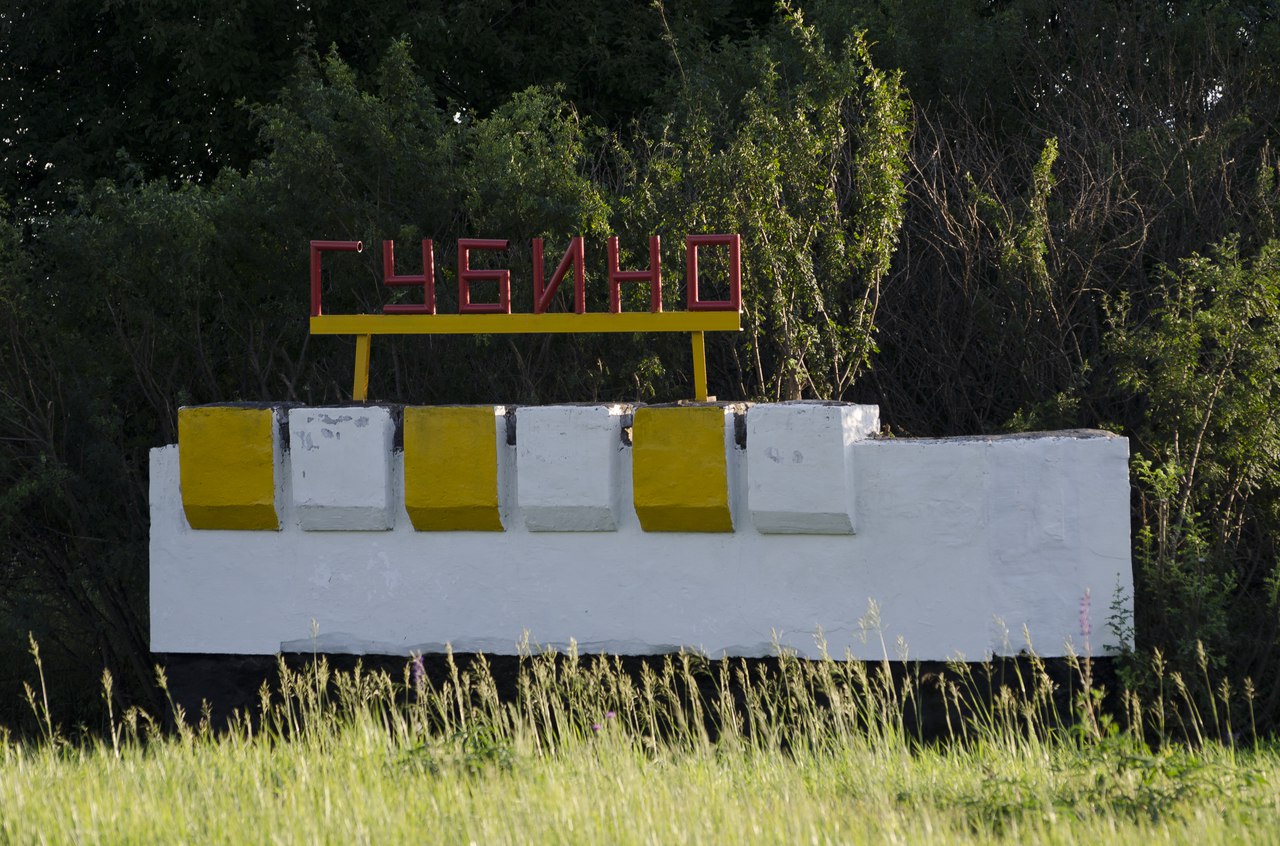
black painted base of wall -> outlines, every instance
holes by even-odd
[[[259,690],[265,682],[274,692],[279,690],[278,656],[153,653],[154,662],[165,668],[172,701],[182,707],[190,723],[198,720],[207,704],[214,729],[223,729],[236,711],[255,717],[259,708]],[[899,686],[905,674],[912,673],[921,681],[918,702],[908,705],[905,717],[910,731],[919,726],[921,739],[928,740],[947,736],[947,717],[939,680],[944,677],[956,680],[956,673],[943,662],[890,662],[888,666]],[[1000,658],[984,664],[969,664],[974,684],[968,694],[989,700],[1004,686],[1019,689],[1019,676],[1029,684],[1032,677],[1030,662],[1024,658]],[[396,683],[404,678],[409,659],[397,656],[324,654],[330,669],[349,673],[358,663],[367,671],[385,671]],[[1072,696],[1083,688],[1079,672],[1065,659],[1041,659],[1055,687],[1054,705],[1065,720],[1070,713]],[[500,697],[505,701],[515,701],[520,670],[532,659],[514,656],[485,655]],[[1105,692],[1104,709],[1113,712],[1118,703],[1115,661],[1100,657],[1091,661],[1092,686]],[[701,662],[698,683],[705,702],[718,697],[719,660]],[[423,655],[423,668],[429,681],[437,688],[450,676],[446,657],[442,654]],[[636,681],[646,664],[659,669],[663,656],[623,656],[619,662]],[[778,658],[745,659],[754,678],[760,671],[777,674]],[[310,653],[290,653],[280,656],[291,669],[300,670],[319,657]],[[478,656],[459,652],[453,659],[461,672]],[[868,662],[868,672],[878,672],[882,662]],[[744,659],[729,659],[735,671]],[[582,656],[583,662],[595,660],[592,656]],[[952,704],[952,721],[957,716]]]

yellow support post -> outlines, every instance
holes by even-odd
[[[356,343],[354,373],[353,389],[352,393],[353,401],[363,402],[367,400],[369,377],[369,369],[371,350],[371,334],[358,334],[356,338]]]
[[[706,369],[704,332],[700,331],[691,332],[693,363],[693,376],[695,400],[701,402],[706,402],[708,398],[707,376]]]
[[[693,338],[695,396],[698,401],[708,401],[705,359],[705,331],[741,331],[741,314],[736,311],[679,312],[508,314],[417,314],[313,315],[310,319],[311,334],[356,336],[356,349],[352,397],[357,402],[367,402],[371,339],[373,335],[603,333],[690,332]]]

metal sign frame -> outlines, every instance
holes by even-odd
[[[542,239],[533,239],[534,313],[510,313],[510,270],[471,268],[470,251],[507,249],[508,241],[495,239],[459,239],[458,244],[459,314],[436,314],[433,242],[426,238],[422,244],[424,273],[414,276],[394,274],[394,241],[383,241],[383,284],[390,286],[422,286],[422,304],[388,304],[381,314],[324,314],[321,298],[321,255],[326,252],[361,252],[362,241],[311,241],[310,248],[311,315],[310,332],[314,335],[354,335],[356,342],[352,396],[355,401],[367,401],[372,337],[376,335],[525,334],[688,332],[691,337],[695,401],[708,401],[705,355],[705,331],[741,331],[740,235],[686,235],[686,311],[662,312],[659,236],[650,237],[650,268],[646,270],[619,270],[617,237],[608,238],[610,312],[586,313],[582,238],[574,238],[545,289],[543,284]],[[700,300],[698,288],[698,249],[719,246],[729,248],[729,298],[725,300]],[[651,311],[647,312],[621,312],[620,284],[649,282]],[[547,312],[551,299],[572,267],[574,271],[575,312]],[[470,283],[478,281],[496,281],[500,287],[498,302],[472,303],[470,297]]]

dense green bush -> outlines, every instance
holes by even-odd
[[[678,301],[683,233],[732,230],[744,234],[745,333],[708,341],[711,392],[730,399],[833,397],[878,402],[891,431],[918,436],[1101,425],[1133,439],[1135,575],[1136,660],[1157,650],[1190,680],[1198,649],[1238,683],[1253,678],[1265,723],[1280,721],[1275,400],[1280,15],[1272,2],[1047,3],[1042,0],[670,4],[565,7],[551,2],[377,3],[358,13],[321,1],[266,20],[244,0],[187,6],[126,0],[82,16],[73,3],[21,4],[0,17],[0,137],[5,138],[0,203],[0,690],[23,674],[19,651],[26,630],[39,633],[66,697],[106,663],[141,697],[146,676],[146,449],[172,440],[179,404],[227,400],[335,401],[350,394],[351,340],[306,335],[306,241],[315,237],[397,240],[402,272],[414,272],[417,238],[434,237],[442,308],[454,307],[452,242],[463,234],[509,238],[516,310],[530,309],[529,238],[545,237],[551,262],[573,234],[587,238],[588,308],[604,309],[604,238],[620,233],[626,264],[643,264],[643,236],[663,235],[668,296]],[[670,399],[689,394],[688,341],[676,338],[516,338],[378,339],[371,394],[414,402]],[[327,261],[325,301],[335,309],[373,309],[395,295],[381,285],[380,250]]]
[[[1131,428],[1138,499],[1135,568],[1140,594],[1148,599],[1138,607],[1137,628],[1177,666],[1190,667],[1201,645],[1215,664],[1230,667],[1236,678],[1250,677],[1262,683],[1264,710],[1269,714],[1280,701],[1280,680],[1273,664],[1280,615],[1280,571],[1276,566],[1275,539],[1280,526],[1280,425],[1274,413],[1280,405],[1280,242],[1267,241],[1250,261],[1243,259],[1233,238],[1207,256],[1194,256],[1168,270],[1140,319],[1128,297],[1117,302],[1107,343],[1117,382],[1143,401],[1142,423]]]
[[[318,237],[400,242],[400,260],[416,267],[417,239],[435,238],[439,307],[456,309],[452,242],[467,234],[509,238],[515,310],[531,311],[530,238],[547,238],[553,255],[576,234],[587,239],[588,308],[605,310],[604,241],[612,232],[624,233],[624,263],[638,262],[639,233],[665,237],[666,297],[682,302],[683,234],[735,230],[745,237],[747,332],[712,342],[712,392],[744,397],[842,390],[867,363],[878,284],[886,272],[901,217],[907,124],[905,100],[896,76],[876,71],[856,33],[828,45],[796,14],[782,12],[758,36],[690,43],[660,15],[668,55],[682,71],[664,102],[612,131],[577,110],[561,86],[523,87],[484,110],[436,93],[420,72],[409,40],[395,40],[374,67],[355,68],[334,48],[322,59],[303,51],[290,81],[273,101],[249,107],[261,138],[260,157],[243,169],[223,168],[213,179],[101,180],[70,193],[66,211],[6,228],[0,299],[13,366],[0,373],[5,425],[17,436],[0,443],[0,463],[12,489],[0,506],[6,534],[0,617],[34,629],[72,662],[116,667],[127,690],[143,690],[146,664],[146,449],[172,440],[179,405],[224,400],[338,401],[350,395],[351,340],[308,337],[306,319],[307,241]],[[525,402],[597,399],[673,399],[691,392],[687,340],[574,336],[561,338],[378,339],[371,396],[410,402]],[[392,295],[381,284],[380,249],[326,263],[325,303],[333,312],[375,310]]]

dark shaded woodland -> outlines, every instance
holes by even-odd
[[[307,337],[307,241],[311,238],[436,240],[441,310],[453,310],[451,243],[461,236],[509,238],[515,309],[531,310],[529,239],[543,236],[555,258],[572,235],[587,238],[588,310],[605,310],[604,238],[619,233],[628,262],[642,266],[647,234],[663,234],[668,297],[682,303],[682,236],[689,231],[743,234],[745,332],[707,338],[710,391],[723,399],[839,398],[879,403],[890,432],[907,437],[1101,426],[1131,438],[1136,615],[1113,623],[1137,631],[1137,652],[1119,662],[1124,682],[1140,689],[1154,651],[1192,680],[1200,647],[1217,677],[1255,684],[1259,722],[1280,722],[1280,244],[1276,141],[1280,142],[1280,3],[949,0],[570,4],[540,1],[299,3],[280,9],[244,0],[12,1],[0,12],[0,723],[19,723],[28,630],[40,641],[60,713],[96,720],[98,675],[109,666],[125,699],[154,697],[147,637],[147,449],[174,441],[178,406],[219,400],[337,402],[350,392],[351,339]],[[691,393],[686,338],[571,337],[384,338],[375,343],[371,397],[412,403],[670,400]],[[331,309],[371,311],[412,292],[383,288],[378,248],[329,266],[324,298]]]

